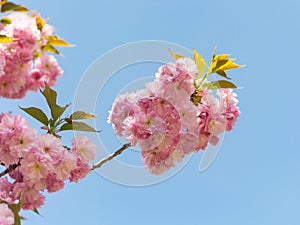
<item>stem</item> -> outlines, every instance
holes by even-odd
[[[125,150],[131,146],[131,144],[129,143],[124,144],[120,149],[119,149],[115,152],[111,154],[105,158],[104,158],[98,162],[92,165],[92,170],[97,169],[95,168],[100,168],[103,164],[111,160],[115,157],[122,153]]]
[[[206,73],[202,78],[199,84],[200,88],[202,84],[207,77],[208,77],[209,73],[207,71]]]
[[[5,170],[0,173],[0,177],[2,177],[11,172],[21,165],[20,162],[20,160],[17,164],[13,164],[11,165]]]

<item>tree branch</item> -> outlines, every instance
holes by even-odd
[[[92,165],[92,170],[97,169],[95,168],[100,168],[103,164],[111,160],[115,157],[122,153],[125,150],[131,146],[131,144],[129,143],[124,144],[120,149],[119,149],[115,152],[111,154],[105,158],[104,158],[98,162]]]
[[[20,162],[20,160],[17,164],[13,164],[11,165],[5,170],[0,173],[0,177],[2,177],[11,172],[21,165]]]

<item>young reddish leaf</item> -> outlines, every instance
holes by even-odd
[[[194,53],[194,59],[198,69],[199,73],[198,72],[198,77],[201,77],[204,72],[206,68],[206,64],[204,59],[203,58],[196,50],[197,49],[193,49]]]
[[[244,66],[234,63],[234,60],[236,60],[228,57],[231,55],[227,54],[222,54],[220,55],[213,55],[212,61],[208,70],[208,73],[216,73],[219,75],[228,79],[230,79],[226,74],[226,70],[234,69],[235,68],[240,68]]]
[[[44,26],[46,23],[44,19],[43,19],[40,15],[36,17],[36,25],[38,29],[38,30],[42,31]]]
[[[61,39],[57,36],[49,36],[47,37],[48,43],[46,44],[54,46],[68,47],[72,47],[72,45],[62,39]]]
[[[29,12],[29,10],[25,7],[24,6],[15,4],[11,2],[4,2],[6,3],[2,4],[1,8],[1,12],[15,11],[20,12]]]
[[[175,53],[170,50],[169,51],[169,52],[174,59],[177,60],[180,58],[184,58],[185,56]]]
[[[48,44],[47,44],[43,46],[42,46],[41,50],[45,52],[56,53],[54,54],[61,55],[59,51],[52,45]]]
[[[0,33],[0,43],[12,42],[14,39],[14,38],[9,37],[5,35],[1,35]]]
[[[220,67],[220,70],[225,70],[223,71],[232,69],[236,68],[240,68],[244,66],[243,65],[239,65],[233,62],[235,60],[233,59],[229,59],[225,64]]]
[[[21,109],[34,118],[39,121],[46,126],[48,126],[49,121],[48,120],[47,116],[45,114],[41,109],[34,107],[25,108],[19,107]]]
[[[226,60],[229,58],[230,54],[218,54],[220,55],[216,55],[212,58],[217,61]]]
[[[73,113],[72,113],[70,117],[71,120],[77,120],[86,119],[95,118],[95,115],[81,111],[77,111]]]

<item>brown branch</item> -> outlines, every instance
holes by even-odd
[[[11,172],[21,165],[20,162],[20,160],[17,164],[13,164],[11,165],[5,170],[0,173],[0,177],[2,177]]]
[[[115,152],[111,154],[105,158],[104,158],[98,162],[92,165],[92,170],[97,169],[95,168],[100,168],[103,164],[111,160],[115,157],[122,153],[125,150],[131,146],[131,144],[129,143],[124,144],[120,149],[119,149]]]

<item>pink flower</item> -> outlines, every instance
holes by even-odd
[[[55,174],[49,174],[47,177],[46,181],[47,185],[47,189],[49,193],[57,192],[58,191],[64,188],[64,182],[63,180],[59,180],[56,176]]]
[[[22,155],[22,151],[28,151],[34,143],[35,131],[34,129],[30,128],[24,118],[18,115],[2,114],[0,121],[0,161],[7,166],[11,164],[17,163],[19,159]]]
[[[204,150],[207,146],[209,142],[213,145],[217,145],[219,140],[218,136],[225,131],[225,121],[220,103],[220,101],[208,91],[204,91],[202,99],[201,98],[202,103],[199,109],[198,114],[199,119],[198,120],[200,126],[199,135],[199,144],[198,148]]]
[[[70,180],[72,182],[76,182],[76,183],[81,179],[85,178],[87,174],[89,174],[91,170],[91,166],[90,166],[86,163],[81,162],[83,161],[78,160],[75,169],[71,171],[71,175]]]
[[[223,113],[225,115],[226,127],[226,131],[228,131],[232,130],[238,117],[240,116],[240,112],[238,107],[237,106],[238,101],[236,98],[236,93],[234,93],[232,89],[219,89],[218,92],[219,97],[220,95]]]
[[[15,99],[16,98],[23,98],[29,90],[37,91],[40,87],[44,88],[45,82],[50,86],[54,85],[58,77],[62,75],[62,71],[57,62],[54,56],[45,54],[41,48],[46,44],[44,35],[51,35],[53,31],[52,27],[46,24],[42,33],[39,30],[36,25],[36,21],[34,16],[30,16],[26,14],[14,13],[9,15],[12,23],[4,27],[0,27],[0,34],[15,38],[14,42],[4,43],[0,43],[0,96],[2,97]],[[35,58],[41,53],[42,57]]]
[[[64,149],[64,151],[61,151],[60,156],[60,157],[54,164],[54,169],[56,176],[58,180],[65,180],[69,179],[71,175],[70,175],[72,170],[75,169],[77,161],[77,156],[72,152],[67,151],[69,150]]]
[[[9,180],[5,177],[6,178],[0,178],[0,201],[4,201],[8,203],[12,203],[14,202],[13,191],[13,185],[12,183],[8,181]]]
[[[33,53],[31,49],[18,49],[17,54],[16,52],[19,61],[21,62],[19,63],[26,63],[32,60],[33,58]]]
[[[112,123],[113,127],[117,136],[122,136],[126,135],[126,131],[127,129],[125,125],[124,124],[125,119],[128,117],[128,114],[132,107],[136,102],[139,98],[146,96],[148,94],[145,92],[143,92],[138,93],[129,93],[118,96],[115,100],[112,106],[108,120],[109,123]]]
[[[190,74],[186,71],[182,70],[176,65],[172,63],[169,63],[159,68],[159,70],[157,74],[156,75],[156,81],[160,82],[158,83],[159,86],[171,84],[177,89],[181,89],[185,90],[186,93],[189,97],[195,91],[194,82],[194,80]],[[163,87],[158,90],[158,92],[166,91],[170,88],[165,88]],[[177,91],[175,91],[174,93],[175,95]],[[153,94],[156,95],[156,93]]]
[[[176,60],[176,64],[177,68],[178,68],[183,71],[189,74],[193,80],[197,78],[197,74],[199,73],[196,63],[191,59],[186,57],[183,57]]]
[[[45,85],[41,82],[45,81],[47,82],[48,86],[52,86],[56,83],[56,79],[62,75],[63,73],[62,69],[58,66],[58,63],[55,57],[51,55],[43,54],[42,57],[36,59],[35,61],[35,65],[36,67],[40,72],[44,80],[40,80],[40,85],[42,88]]]
[[[19,167],[21,172],[25,175],[25,174],[27,175],[23,177],[28,184],[32,185],[39,182],[41,179],[46,178],[48,174],[52,171],[53,171],[53,167],[51,158],[38,149],[32,149],[27,155],[27,156],[22,159],[22,163],[20,167]]]
[[[13,99],[18,98],[22,98],[25,96],[26,90],[25,88],[27,80],[26,76],[28,75],[20,73],[19,76],[15,76],[11,74],[6,74],[1,76],[0,79],[0,96],[7,98],[11,98]]]
[[[39,191],[40,190],[35,189],[35,186],[28,185],[26,182],[20,183],[21,182],[14,184],[14,194],[15,198],[20,200],[23,204],[22,208],[25,210],[33,210],[40,207],[44,204],[45,198]]]
[[[14,214],[9,208],[7,204],[1,203],[0,206],[0,224],[3,225],[13,225],[14,223]]]
[[[76,136],[72,141],[72,152],[76,154],[79,159],[83,162],[87,163],[90,161],[95,159],[96,155],[96,146],[88,137],[81,135],[76,135]]]
[[[62,152],[66,150],[65,149],[62,145],[62,140],[50,134],[42,134],[37,137],[38,141],[38,145],[41,150],[42,150],[44,154],[49,155],[54,162],[58,160],[60,160]]]
[[[205,89],[200,91],[200,106],[196,105],[191,101],[191,97],[196,89],[195,84],[199,72],[197,66],[194,61],[188,58],[180,58],[174,63],[169,63],[160,67],[157,73],[154,81],[146,84],[146,88],[136,93],[132,93],[119,96],[115,101],[110,112],[109,119],[113,126],[116,135],[121,136],[126,136],[126,140],[133,145],[138,145],[142,151],[142,160],[146,168],[152,173],[159,174],[173,167],[189,154],[201,150],[205,150],[209,144],[216,145],[219,143],[219,136],[226,130],[231,130],[239,114],[238,108],[236,107],[237,101],[231,90],[221,90],[217,92],[218,97],[213,94],[213,92]]]

